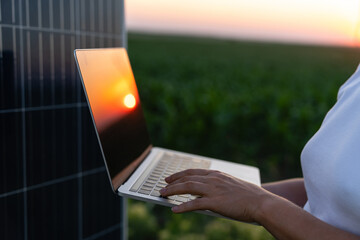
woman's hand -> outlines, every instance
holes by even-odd
[[[198,195],[201,197],[172,208],[173,212],[179,213],[197,210],[210,210],[224,216],[238,220],[250,222],[257,222],[257,216],[261,208],[261,204],[267,199],[272,197],[273,195],[269,192],[256,185],[246,182],[226,174],[218,171],[199,169],[191,169],[173,174],[164,180],[169,184],[159,192],[164,196],[187,194]]]

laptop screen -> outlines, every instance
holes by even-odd
[[[135,81],[126,50],[123,48],[115,48],[113,49],[91,49],[75,50],[75,56],[82,79],[85,92],[96,128],[97,134],[110,178],[115,192],[120,186],[131,174],[141,162],[150,150],[151,146]]]

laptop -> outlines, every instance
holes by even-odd
[[[260,174],[258,168],[240,164],[157,147],[152,145],[149,137],[140,99],[128,56],[125,48],[109,48],[105,49],[76,49],[74,54],[92,118],[112,189],[117,195],[171,207],[194,199],[198,197],[187,194],[172,196],[165,198],[160,196],[159,190],[167,185],[164,178],[174,173],[187,169],[197,168],[218,170],[260,186]],[[204,214],[223,217],[211,211],[197,211]]]

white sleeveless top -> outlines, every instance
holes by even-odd
[[[360,64],[355,73],[339,89],[337,102],[327,114],[319,130],[309,141],[304,148],[301,155],[301,161],[308,201],[304,207],[305,210],[323,221],[336,227],[360,236]]]

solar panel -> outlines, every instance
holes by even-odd
[[[109,0],[0,0],[0,239],[122,239],[124,234],[123,227],[122,199],[114,195],[109,185],[105,170],[73,57],[73,49],[81,48],[123,47],[126,43],[124,24],[124,1]]]

